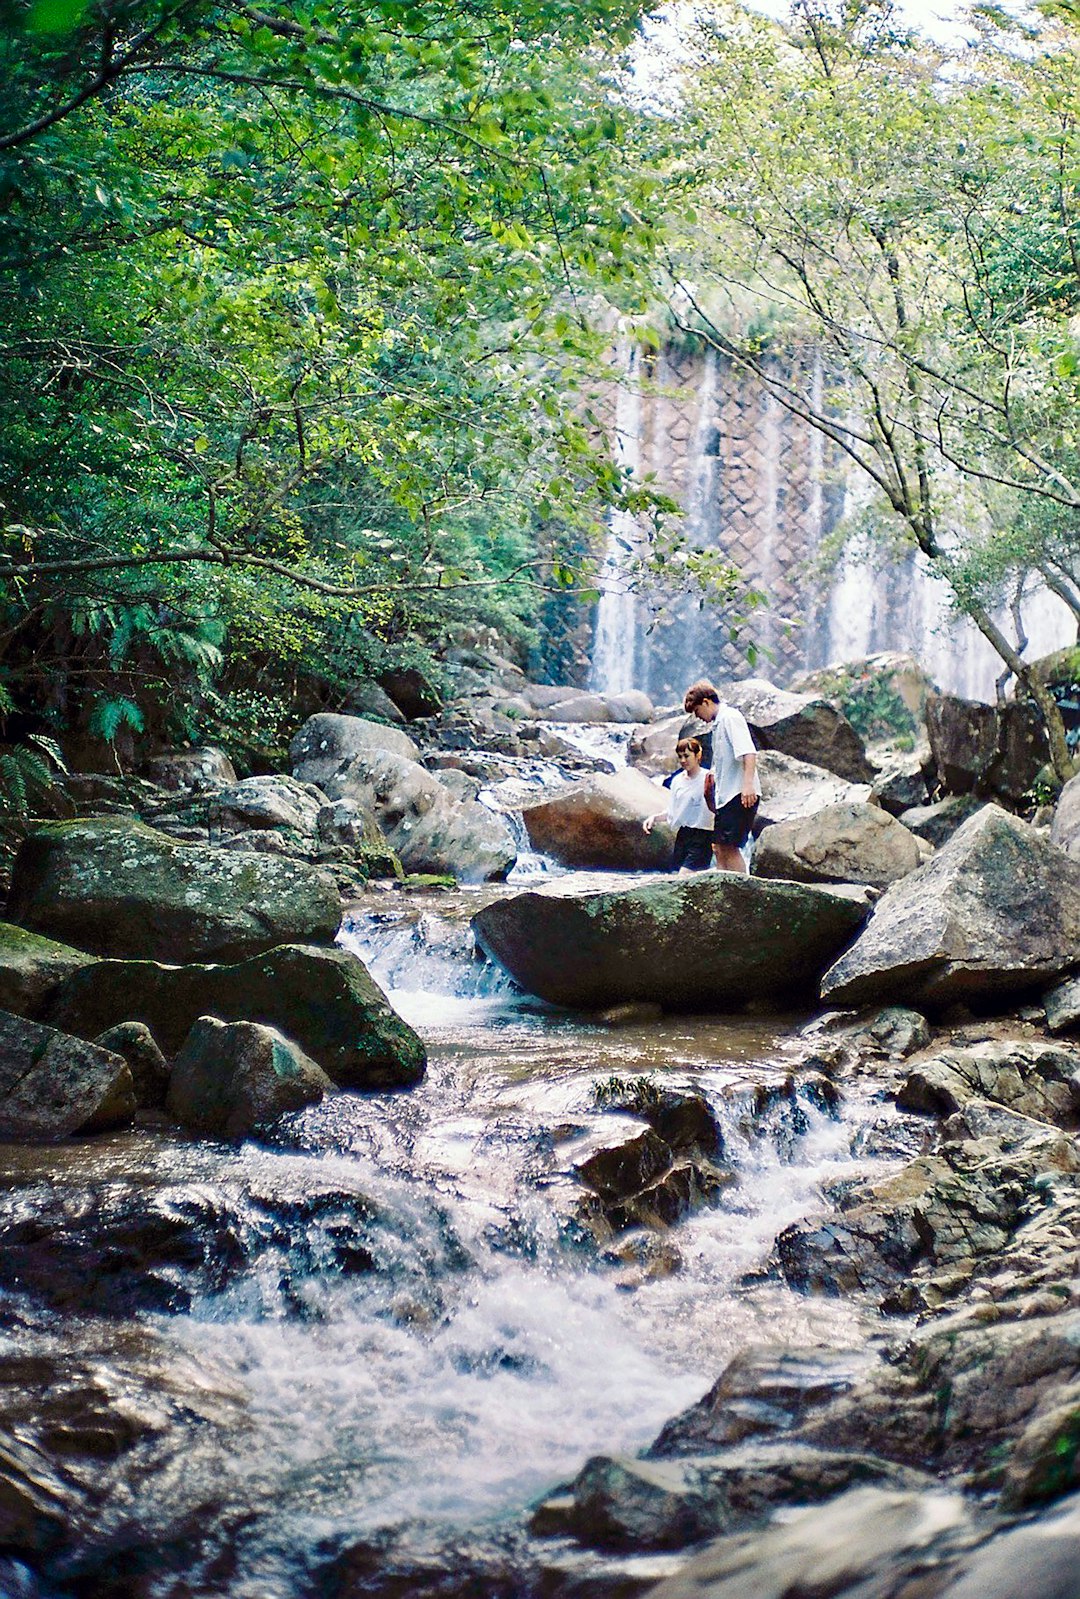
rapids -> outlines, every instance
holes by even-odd
[[[4,1372],[33,1398],[24,1366],[30,1353],[94,1394],[110,1439],[118,1405],[140,1437],[136,1447],[104,1446],[99,1477],[86,1488],[78,1555],[58,1561],[55,1589],[10,1586],[13,1593],[271,1599],[401,1593],[530,1594],[548,1547],[523,1533],[528,1507],[597,1451],[634,1451],[650,1443],[664,1421],[700,1396],[735,1352],[753,1341],[869,1348],[874,1332],[847,1303],[797,1296],[765,1270],[777,1231],[815,1206],[822,1183],[887,1159],[864,1134],[886,1114],[880,1102],[847,1103],[834,1119],[805,1097],[778,1095],[762,1107],[760,1085],[781,1085],[808,1048],[798,1019],[680,1017],[617,1031],[527,1000],[474,952],[466,916],[488,890],[421,897],[382,892],[356,908],[342,940],[361,953],[430,1050],[428,1078],[411,1093],[368,1097],[339,1094],[294,1117],[269,1143],[189,1144],[163,1127],[138,1129],[53,1150],[5,1150],[0,1189],[6,1237],[24,1241],[24,1265],[2,1277]],[[654,1275],[586,1246],[573,1224],[573,1155],[581,1136],[603,1129],[625,1137],[640,1125],[598,1107],[595,1088],[614,1075],[696,1087],[717,1111],[738,1179],[716,1205],[673,1230],[677,1269]],[[85,1309],[67,1277],[106,1260],[111,1288]],[[147,1214],[164,1233],[149,1290],[138,1250]],[[59,1245],[42,1260],[33,1241],[49,1231]]]

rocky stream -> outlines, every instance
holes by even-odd
[[[671,878],[641,829],[679,724],[631,695],[614,704],[510,680],[491,662],[463,663],[458,706],[403,727],[368,702],[308,723],[292,746],[292,776],[235,779],[208,751],[183,756],[181,776],[72,782],[70,811],[33,834],[15,866],[0,959],[0,1596],[27,1599],[818,1599],[1080,1599],[1080,1015],[1080,791],[1038,816],[1017,816],[1015,762],[984,760],[965,792],[953,736],[951,786],[925,787],[946,746],[871,761],[844,719],[821,698],[753,689],[768,814],[753,877]],[[718,947],[735,929],[740,961],[722,978]]]

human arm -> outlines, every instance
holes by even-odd
[[[759,797],[756,779],[756,751],[742,755],[743,778],[742,782],[741,797],[743,806],[748,807],[753,806],[757,801]]]

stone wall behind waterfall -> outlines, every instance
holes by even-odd
[[[882,650],[912,650],[942,687],[971,697],[992,699],[1001,664],[973,627],[950,617],[947,591],[927,574],[915,555],[875,570],[850,564],[821,576],[822,544],[866,490],[840,449],[780,405],[760,384],[711,352],[669,348],[639,361],[624,377],[638,392],[621,414],[634,417],[639,437],[622,443],[621,455],[681,501],[691,541],[721,549],[741,571],[746,585],[764,591],[768,600],[736,642],[730,639],[732,617],[684,598],[658,617],[642,603],[637,604],[635,676],[658,704],[679,699],[686,684],[698,675],[745,676],[751,669],[782,684],[808,669]],[[1044,594],[1025,606],[1031,658],[1072,640],[1065,608]],[[826,380],[819,354],[809,347],[776,358],[777,375],[797,389],[814,388],[820,401]],[[591,677],[595,687],[625,687],[604,681],[607,668],[594,649]],[[752,669],[746,656],[749,641],[765,654]]]

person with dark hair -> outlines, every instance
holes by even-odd
[[[722,702],[718,690],[708,680],[699,680],[688,689],[684,697],[684,710],[712,727],[711,767],[714,780],[713,797],[715,808],[713,851],[718,869],[746,874],[749,868],[742,850],[749,839],[760,800],[761,786],[757,772],[756,749],[746,720],[735,707]]]
[[[650,833],[657,820],[665,816],[677,830],[670,869],[677,872],[704,871],[712,864],[713,830],[713,815],[707,792],[711,788],[712,774],[702,767],[702,748],[698,738],[679,739],[675,750],[681,768],[670,784],[668,809],[645,818],[642,825],[645,832]]]

